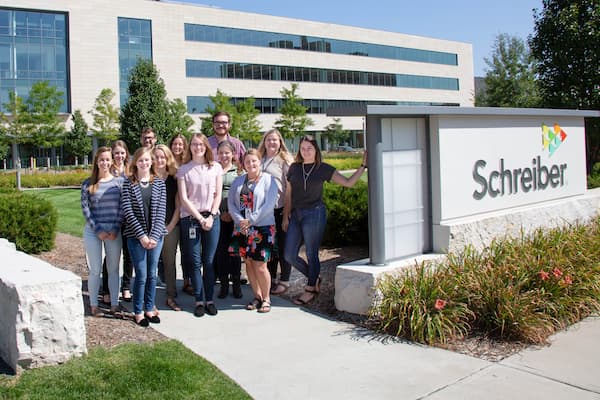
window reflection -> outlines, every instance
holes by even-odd
[[[429,63],[451,65],[458,65],[457,54],[451,53],[418,49],[331,39],[252,30],[193,24],[185,24],[185,40],[265,47],[343,54]]]

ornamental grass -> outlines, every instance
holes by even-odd
[[[436,264],[422,264],[381,280],[377,287],[380,296],[371,311],[371,317],[382,331],[422,343],[445,343],[449,338],[478,334],[508,341],[512,340],[530,343],[544,343],[550,335],[600,310],[600,218],[585,225],[573,225],[547,230],[538,229],[531,235],[497,240],[481,252],[469,246],[459,253],[450,253],[444,261]]]

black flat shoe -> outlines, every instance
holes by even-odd
[[[206,306],[206,312],[207,314],[212,316],[217,315],[218,311],[214,303],[208,303]]]
[[[205,309],[203,304],[200,304],[195,307],[194,314],[195,317],[200,317],[204,316],[205,312]]]
[[[148,327],[149,325],[149,323],[148,319],[144,318],[140,319],[142,320],[136,321],[134,318],[135,323],[140,326],[143,327]]]
[[[160,323],[160,319],[158,315],[154,315],[150,316],[146,315],[145,318],[146,319],[151,323],[158,324]]]

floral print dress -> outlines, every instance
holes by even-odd
[[[232,241],[228,251],[233,255],[238,255],[243,258],[249,258],[253,260],[268,262],[274,250],[275,236],[275,225],[270,225],[266,226],[250,226],[247,236],[242,233],[239,226],[235,226],[232,236]],[[253,201],[255,184],[248,181],[247,176],[240,193],[240,210],[243,214],[247,210],[252,210],[254,205]]]

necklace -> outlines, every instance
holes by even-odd
[[[247,182],[247,186],[250,191],[253,191],[255,186],[260,178],[261,174],[258,174],[254,179],[250,179],[248,176]]]
[[[140,180],[139,182],[141,187],[143,188],[147,188],[149,185],[149,180],[145,181]]]
[[[313,164],[309,171],[307,172],[306,172],[304,163],[303,165],[302,163],[302,169],[304,185],[304,189],[306,192],[307,188],[307,182],[309,177],[313,171],[316,165],[314,162]]]
[[[264,157],[262,165],[262,171],[266,171],[270,165],[271,165],[274,160],[276,156],[275,154],[273,157]]]

